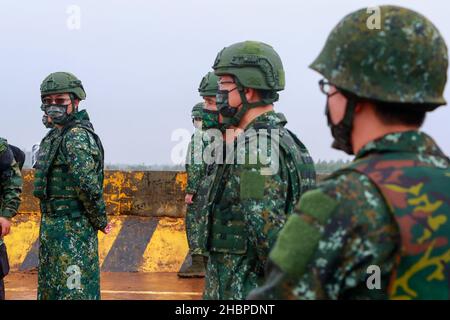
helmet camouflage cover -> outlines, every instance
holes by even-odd
[[[204,104],[203,102],[199,102],[192,108],[191,117],[193,118],[200,117],[201,119],[202,115]]]
[[[200,96],[205,97],[215,97],[218,90],[218,82],[219,78],[213,73],[215,72],[209,72],[203,77],[198,89]]]
[[[243,87],[273,91],[280,91],[284,89],[285,85],[285,76],[282,62],[278,54],[270,45],[256,41],[247,41],[236,43],[225,48],[218,53],[213,68],[217,76],[226,75],[231,75],[238,79],[240,83]]]
[[[310,67],[321,74],[337,87],[348,91],[360,97],[379,101],[395,103],[428,104],[435,107],[446,104],[443,94],[447,78],[448,58],[447,48],[444,40],[438,29],[424,16],[409,9],[393,6],[380,6],[380,23],[379,28],[369,28],[368,19],[372,14],[365,8],[348,15],[332,30],[322,51]]]
[[[79,99],[83,100],[87,97],[81,81],[77,77],[72,74],[68,72],[56,72],[52,73],[45,78],[40,86],[41,96],[52,94],[63,93],[70,93],[74,95]]]

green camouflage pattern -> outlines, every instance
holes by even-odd
[[[281,232],[276,244],[270,255],[265,284],[250,294],[249,299],[389,299],[389,286],[401,249],[401,235],[404,231],[403,226],[398,224],[386,200],[371,178],[354,170],[348,170],[355,164],[351,164],[348,168],[341,169],[319,184],[318,189],[307,193],[301,199],[296,210],[297,214],[292,215]],[[364,158],[376,160],[379,154],[385,154],[394,159],[418,159],[440,168],[446,163],[434,142],[425,135],[414,131],[410,132],[389,134],[364,146],[356,156],[355,163]],[[380,289],[369,289],[368,285],[371,266],[378,266],[380,271]],[[394,179],[402,174],[400,169],[390,176]],[[386,165],[392,173],[393,168]]]
[[[215,97],[218,90],[218,85],[219,77],[214,74],[214,72],[209,72],[203,77],[198,89],[200,96],[205,97]]]
[[[61,130],[56,128],[50,130],[41,143],[36,169],[35,194],[40,197],[42,215],[41,219],[40,236],[38,287],[38,299],[52,300],[69,299],[100,299],[100,280],[97,231],[105,229],[107,222],[105,204],[103,198],[103,149],[98,138],[93,132],[87,112],[83,110],[72,115],[72,121]],[[59,181],[53,178],[56,168],[66,168],[62,177],[63,184],[58,185]],[[43,184],[44,192],[40,192]],[[76,207],[71,206],[75,203]]]
[[[450,161],[442,152],[429,136],[421,132],[413,131],[407,133],[387,135],[382,146],[378,147],[379,141],[372,142],[359,152],[359,159],[346,170],[354,170],[368,176],[381,192],[394,215],[400,228],[402,239],[401,254],[398,258],[396,268],[391,279],[389,291],[391,299],[438,299],[447,300],[450,296],[450,238],[450,198],[448,194],[450,187]],[[416,143],[421,148],[420,153],[412,154],[406,153],[411,151]],[[364,157],[374,149],[381,153],[377,155]],[[391,152],[394,147],[395,153]]]
[[[187,180],[186,193],[191,194],[196,194],[201,180],[203,176],[205,171],[206,165],[203,160],[203,151],[207,144],[203,140],[203,136],[206,132],[201,130],[196,130],[194,134],[191,136],[191,140],[188,146],[188,152],[186,158],[186,162],[185,167],[187,174]]]
[[[244,41],[226,47],[219,52],[214,63],[213,67],[215,75],[219,76],[224,75],[232,75],[237,78],[242,86],[249,88],[272,91],[279,91],[284,90],[285,84],[285,75],[281,59],[276,51],[269,45],[262,42],[254,41]]]
[[[78,99],[83,100],[86,98],[86,93],[83,87],[82,83],[76,76],[71,73],[67,72],[55,72],[47,76],[43,81],[40,87],[41,96],[60,93],[71,93],[75,95]]]
[[[0,217],[8,218],[9,219],[13,217],[17,214],[21,201],[20,194],[21,196],[23,182],[21,172],[18,164],[14,159],[11,164],[10,169],[0,173]],[[6,139],[0,138],[0,154],[8,149],[8,144]],[[0,245],[3,245],[3,240],[0,236]]]
[[[8,146],[7,140],[3,138],[0,137],[0,155],[7,150]]]
[[[197,117],[202,118],[204,102],[199,102],[192,108],[191,115],[192,118],[196,118]]]
[[[203,151],[207,144],[203,139],[203,135],[207,132],[199,130],[196,130],[195,134],[191,136],[191,141],[188,147],[189,152],[188,152],[186,164],[187,180],[186,193],[193,194],[193,203],[187,205],[185,222],[186,224],[186,230],[190,255],[204,255],[206,251],[206,246],[204,238],[200,235],[204,233],[205,225],[205,219],[201,211],[200,198],[204,195],[205,191],[204,188],[199,188],[204,180],[207,165],[203,160]]]
[[[437,28],[425,17],[418,13],[408,9],[394,6],[380,6],[380,29],[371,26],[373,12],[368,12],[367,8],[359,10],[350,14],[340,21],[330,34],[325,46],[320,54],[310,67],[321,74],[337,87],[351,92],[360,97],[387,102],[399,103],[430,104],[437,106],[446,104],[443,94],[447,78],[448,58],[447,48],[444,39]]]
[[[292,184],[289,177],[297,176],[297,165],[292,162],[292,157],[285,156],[287,151],[280,145],[280,150],[271,150],[269,139],[268,143],[267,162],[258,161],[255,165],[250,163],[249,159],[258,154],[264,157],[260,150],[249,148],[252,142],[250,137],[241,148],[236,146],[237,142],[234,143],[235,153],[234,163],[217,164],[212,167],[214,180],[210,190],[207,204],[209,232],[208,239],[208,249],[210,257],[208,262],[204,295],[204,299],[244,299],[250,291],[260,285],[263,279],[263,270],[270,250],[289,213],[285,211],[291,202],[296,202],[301,193],[314,186],[315,181],[311,181],[301,191],[299,182]],[[286,121],[277,114],[271,111],[259,116],[244,131],[254,130],[259,134],[272,134],[270,130],[264,133],[262,128],[277,129],[287,135],[290,133],[284,128]],[[302,150],[298,147],[294,148],[299,158],[305,159],[304,177],[313,176],[314,168],[310,165],[312,161],[306,149]],[[279,159],[279,169],[275,172],[269,165]],[[244,155],[246,160],[242,165],[237,162],[238,154]]]

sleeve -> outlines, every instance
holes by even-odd
[[[329,183],[322,184],[318,189],[305,193],[300,200],[296,208],[296,213],[289,218],[270,254],[266,272],[266,281],[263,286],[251,292],[248,299],[337,299],[345,297],[345,292],[351,291],[355,294],[361,294],[358,298],[367,298],[366,281],[368,267],[372,265],[382,266],[385,293],[387,289],[387,282],[393,265],[395,253],[398,249],[398,231],[395,222],[378,191],[370,182],[367,177],[355,173],[351,173]]]
[[[200,184],[205,172],[205,165],[202,158],[202,154],[203,148],[202,140],[199,140],[196,134],[194,134],[191,139],[191,141],[188,148],[188,152],[186,164],[187,180],[186,193],[191,194],[196,194],[199,188]]]
[[[1,201],[0,216],[8,218],[12,218],[16,215],[21,201],[20,197],[22,190],[23,182],[21,172],[19,168],[19,164],[13,160],[12,164],[9,170],[4,171],[1,175],[1,197]]]
[[[64,145],[65,152],[69,169],[69,173],[77,186],[79,197],[85,207],[88,218],[95,229],[102,230],[106,227],[107,223],[106,207],[103,197],[103,176],[98,173],[98,169],[100,165],[101,157],[101,152],[94,139],[91,134],[84,129],[80,128],[73,128],[67,134],[65,138]]]

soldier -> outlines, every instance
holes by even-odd
[[[220,113],[220,127],[224,131],[226,160],[215,166],[215,178],[209,193],[209,224],[208,251],[210,256],[207,268],[204,299],[244,299],[250,291],[259,285],[263,279],[263,271],[269,251],[292,208],[303,192],[313,187],[315,182],[315,173],[313,163],[306,148],[295,135],[285,128],[286,121],[283,115],[274,113],[273,103],[278,100],[278,92],[284,89],[284,72],[281,59],[272,47],[264,43],[253,41],[246,41],[224,48],[218,55],[213,67],[216,75],[220,78],[217,96],[217,106]],[[280,148],[275,148],[276,142],[278,139]]]
[[[212,182],[213,162],[206,163],[203,157],[203,153],[208,145],[210,140],[206,135],[214,129],[219,127],[218,113],[216,103],[216,93],[218,89],[218,77],[211,71],[203,77],[198,90],[205,103],[197,104],[203,108],[198,111],[197,115],[201,115],[202,127],[201,135],[197,141],[201,148],[196,149],[200,154],[202,163],[192,165],[195,161],[193,145],[196,143],[193,135],[189,150],[191,151],[190,158],[191,164],[186,166],[188,174],[188,183],[187,190],[194,190],[186,196],[187,209],[186,216],[186,227],[192,263],[187,269],[182,268],[178,274],[181,277],[204,277],[208,256],[206,247],[207,225],[207,213],[205,213],[206,199],[208,190]],[[199,170],[193,174],[191,167],[196,166]],[[190,181],[193,176],[192,183]]]
[[[447,47],[440,33],[427,18],[411,10],[393,6],[380,6],[381,28],[372,30],[367,27],[367,9],[354,12],[344,18],[331,33],[323,50],[310,67],[327,78],[319,83],[327,99],[326,113],[334,140],[333,147],[356,155],[354,162],[331,175],[315,190],[304,194],[282,231],[270,255],[265,285],[252,292],[250,299],[387,299],[448,299],[450,278],[450,180],[449,159],[439,148],[431,137],[419,130],[427,112],[447,103],[443,97],[448,64]]]
[[[42,140],[36,165],[34,195],[40,199],[41,214],[38,286],[38,299],[100,299],[100,278],[97,230],[108,234],[112,227],[107,223],[107,219],[103,197],[103,175],[104,155],[101,141],[95,133],[86,110],[78,110],[79,102],[87,97],[81,82],[72,74],[65,72],[55,72],[46,77],[41,85],[42,107],[53,127]]]
[[[204,253],[199,246],[197,236],[198,234],[197,229],[198,225],[196,222],[198,213],[196,206],[194,206],[195,198],[197,195],[199,186],[203,178],[205,171],[205,164],[202,158],[203,147],[202,130],[202,116],[204,103],[199,101],[193,108],[191,114],[193,124],[195,128],[195,132],[192,136],[188,149],[186,164],[187,180],[185,202],[187,206],[185,222],[187,236],[189,247],[189,254],[191,257],[191,265],[186,268],[186,260],[177,275],[183,278],[204,277],[205,271],[205,266]]]
[[[14,147],[9,145],[5,139],[0,138],[0,301],[5,299],[4,283],[3,279],[8,274],[9,270],[8,258],[7,254],[6,247],[3,241],[3,237],[9,234],[11,226],[10,219],[16,215],[20,204],[20,195],[22,191],[22,183],[21,168],[19,163],[16,159],[15,153],[13,149]]]

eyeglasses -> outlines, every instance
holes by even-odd
[[[43,98],[42,99],[42,103],[45,105],[49,105],[53,104],[60,105],[66,105],[66,102],[70,102],[70,99],[64,98],[57,98],[53,99],[49,97],[45,97]]]
[[[330,92],[333,86],[334,85],[324,79],[321,79],[319,82],[319,86],[322,93],[326,95],[328,98],[340,92],[337,90],[331,93]]]

